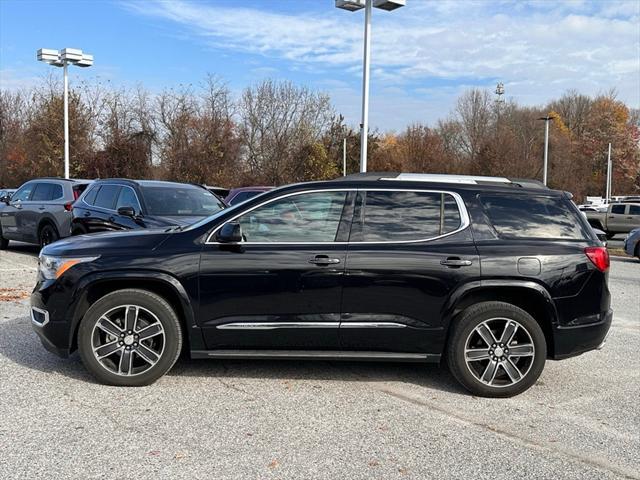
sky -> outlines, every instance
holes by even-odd
[[[52,67],[36,61],[37,48],[79,48],[94,55],[95,66],[88,69],[71,68],[70,81],[101,79],[126,88],[141,84],[153,92],[183,84],[199,85],[208,72],[221,76],[235,94],[265,78],[286,79],[329,93],[337,111],[354,127],[360,122],[364,12],[349,12],[334,8],[334,0],[143,0],[39,0],[0,0],[0,89],[26,88],[51,72]],[[498,80],[505,84],[505,97],[524,105],[541,105],[570,89],[592,95],[616,89],[619,98],[635,109],[640,107],[640,0],[538,0],[526,1],[406,0],[407,6],[392,12],[374,9],[372,33],[370,126],[383,131],[399,130],[416,121],[431,124],[450,114],[460,93],[469,88],[486,88],[493,91]]]

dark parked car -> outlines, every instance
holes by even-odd
[[[226,197],[224,202],[230,205],[236,205],[244,202],[260,194],[273,189],[275,187],[263,186],[256,186],[252,187],[241,187],[232,189]]]
[[[624,245],[624,249],[627,254],[636,257],[640,260],[640,228],[636,228],[630,232],[625,239]]]
[[[185,344],[193,358],[264,358],[446,362],[459,382],[474,394],[497,397],[516,395],[534,384],[548,359],[564,359],[602,346],[612,321],[608,283],[609,256],[586,221],[564,192],[523,187],[506,179],[425,175],[365,174],[334,181],[300,184],[279,188],[207,218],[183,230],[133,231],[67,239],[48,246],[41,253],[38,280],[31,298],[33,326],[47,349],[65,357],[77,348],[84,364],[101,382],[116,385],[147,385],[168,372]]]
[[[11,198],[11,197],[16,190],[14,189],[0,189],[0,202],[8,203],[8,202]]]
[[[73,180],[57,178],[41,178],[26,182],[5,202],[6,206],[0,209],[0,249],[7,248],[9,240],[13,240],[36,244],[43,246],[70,235],[71,213],[73,203],[81,194],[90,182],[86,180]]]
[[[111,231],[146,228],[164,228],[172,226],[188,226],[225,208],[224,203],[204,187],[196,185],[170,182],[145,180],[105,179],[96,181],[79,199],[73,207],[72,234],[77,235],[105,231]]]

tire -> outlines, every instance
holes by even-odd
[[[0,250],[4,250],[8,248],[9,240],[3,237],[1,227],[0,228]]]
[[[616,233],[614,233],[606,232],[606,237],[609,241],[610,240],[615,237]]]
[[[635,248],[635,255],[640,261],[640,243],[639,241]]]
[[[523,392],[534,384],[544,369],[547,352],[544,334],[538,322],[525,311],[513,305],[502,302],[482,302],[468,307],[456,319],[447,347],[446,358],[450,371],[463,387],[475,395],[495,398],[510,397]],[[517,327],[510,340],[500,347],[500,340],[508,339],[513,325]]]
[[[85,314],[80,324],[78,335],[78,350],[84,365],[100,383],[117,386],[143,386],[151,384],[168,372],[174,365],[181,351],[183,342],[181,325],[175,311],[161,296],[145,290],[137,289],[124,289],[107,294],[92,305]],[[124,324],[126,315],[129,315],[129,325]],[[111,321],[111,325],[103,319],[104,316]],[[143,335],[151,335],[146,340]]]
[[[49,223],[45,223],[40,229],[39,232],[38,237],[40,248],[44,248],[45,246],[50,244],[56,241],[60,238],[59,234],[57,230],[54,226]]]

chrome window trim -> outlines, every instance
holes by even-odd
[[[284,328],[339,328],[341,322],[234,322],[219,325],[215,328],[223,330],[270,330]]]
[[[43,327],[47,324],[49,323],[49,312],[47,311],[34,306],[32,306],[30,310],[30,315],[32,323],[39,327]],[[43,322],[39,322],[35,319],[34,312],[34,311],[44,315],[44,320]]]
[[[288,193],[263,202],[230,218],[215,228],[207,237],[204,245],[321,245],[346,245],[383,244],[407,244],[428,242],[447,237],[455,234],[467,228],[470,224],[470,218],[462,197],[456,192],[440,189],[402,188],[341,188],[308,190]],[[437,193],[451,195],[456,201],[460,215],[460,226],[455,230],[439,236],[413,240],[340,242],[241,242],[223,243],[211,240],[215,234],[226,224],[262,206],[291,196],[310,193],[329,192],[337,192],[335,191],[356,192],[381,191],[402,192]]]
[[[92,188],[99,188],[103,186],[108,185],[118,186],[124,188],[128,188],[132,190],[140,208],[140,214],[142,214],[142,210],[141,203],[134,188],[130,186],[111,182],[107,183],[92,184],[83,194],[82,197],[81,202],[88,207],[108,212],[113,212],[117,213],[117,210],[100,207],[86,203],[84,200],[86,196]],[[119,192],[118,198],[120,194]],[[117,197],[116,202],[117,204]]]
[[[340,328],[406,328],[408,325],[400,323],[394,322],[353,322],[343,321],[340,326]]]

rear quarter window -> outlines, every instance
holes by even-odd
[[[532,196],[480,195],[480,200],[487,216],[500,237],[507,238],[580,240],[592,238],[584,224],[578,216],[579,212],[573,210],[568,201],[560,197]]]

